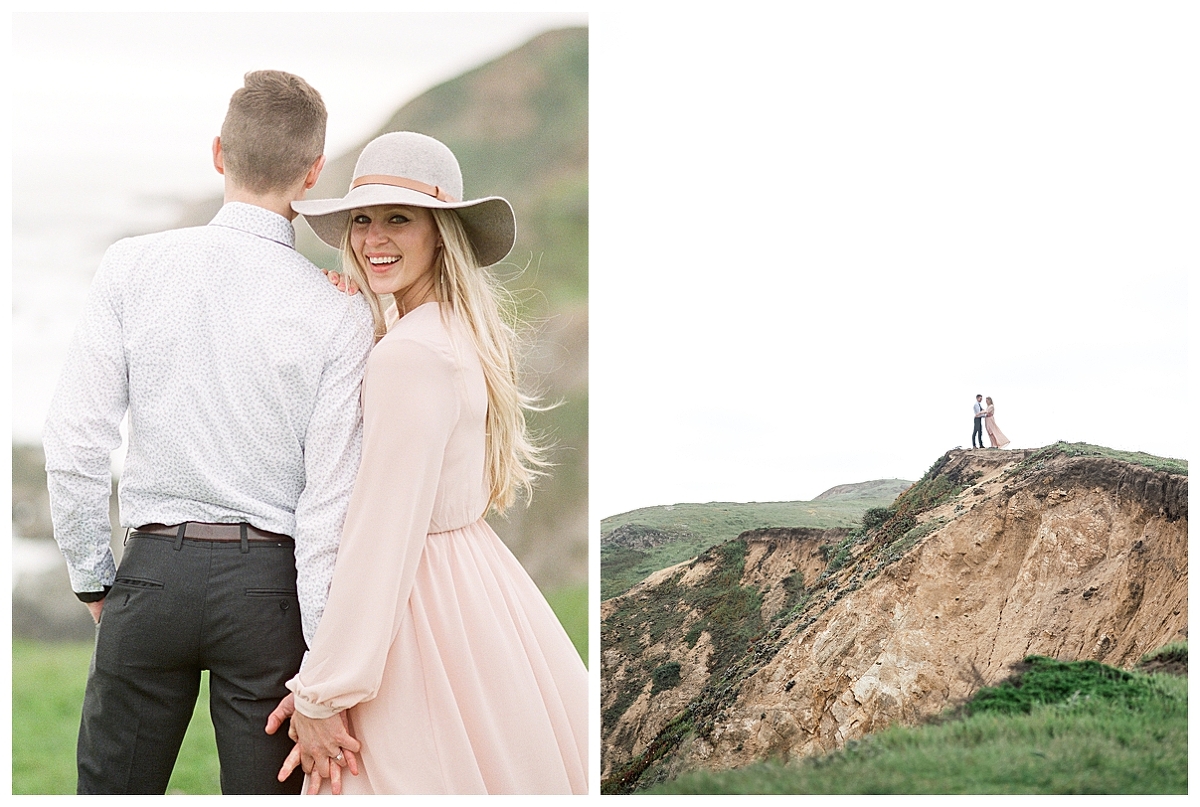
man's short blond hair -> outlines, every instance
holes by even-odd
[[[327,112],[319,93],[300,77],[282,71],[262,70],[246,73],[244,86],[233,93],[220,134],[225,173],[235,184],[256,193],[279,192],[296,184],[324,152]]]

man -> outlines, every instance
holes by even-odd
[[[972,448],[984,448],[983,437],[983,414],[984,408],[982,403],[983,399],[983,395],[977,395],[974,407],[974,421],[972,439]],[[976,437],[978,437],[978,445],[976,445]]]
[[[72,587],[98,623],[78,742],[78,793],[164,793],[196,699],[202,669],[210,670],[211,709],[225,793],[299,793],[300,776],[279,784],[275,776],[293,744],[285,732],[265,733],[266,718],[285,695],[321,616],[360,452],[359,386],[372,340],[371,316],[361,298],[344,295],[295,250],[292,203],[313,187],[324,165],[325,108],[319,94],[299,77],[276,71],[257,71],[234,93],[213,153],[214,166],[225,178],[225,204],[210,224],[123,240],[108,248],[96,275],[43,431],[55,536],[66,558]],[[119,493],[122,526],[131,527],[118,571],[109,545],[110,454],[120,443],[118,426],[128,411],[129,445]]]

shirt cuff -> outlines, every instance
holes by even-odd
[[[75,592],[76,597],[82,602],[87,603],[97,602],[105,598],[113,586],[105,585],[102,591],[82,592]]]

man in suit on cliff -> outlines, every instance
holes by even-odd
[[[79,794],[164,794],[198,694],[202,670],[208,670],[223,793],[299,794],[300,772],[281,784],[275,777],[293,745],[286,732],[265,733],[268,716],[285,695],[323,610],[360,453],[359,387],[372,340],[371,314],[362,300],[339,292],[312,263],[296,252],[291,202],[303,198],[323,170],[326,110],[320,95],[299,77],[277,71],[256,71],[232,97],[220,136],[213,141],[213,166],[225,177],[225,204],[208,225],[125,239],[109,247],[94,278],[43,432],[54,533],[66,559],[72,587],[97,622],[97,637],[85,694],[77,751]],[[130,528],[119,570],[110,548],[110,453],[120,445],[119,424],[128,413],[128,451],[119,492],[122,525]]]
[[[974,407],[974,416],[972,440],[972,448],[984,448],[983,431],[983,395],[977,395]],[[978,437],[978,445],[976,445],[976,437]]]

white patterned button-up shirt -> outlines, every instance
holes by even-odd
[[[299,596],[306,639],[310,645],[326,599],[348,501],[359,465],[361,436],[360,385],[372,339],[371,316],[361,296],[347,296],[329,283],[320,270],[295,251],[292,222],[266,209],[243,203],[227,203],[209,225],[125,239],[108,248],[95,277],[43,430],[54,533],[65,557],[75,592],[102,592],[115,578],[109,510],[111,452],[120,446],[119,424],[129,411],[129,444],[119,488],[121,525],[248,522],[261,529],[294,536]]]

